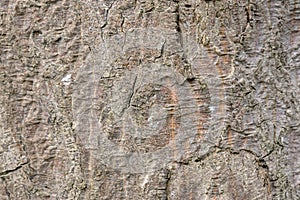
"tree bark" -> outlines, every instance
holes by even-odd
[[[300,95],[299,84],[300,68],[300,1],[226,0],[91,0],[84,1],[68,0],[1,0],[0,5],[0,64],[0,199],[170,199],[174,200],[189,199],[300,199],[300,144],[299,103]]]

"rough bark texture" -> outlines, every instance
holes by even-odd
[[[172,200],[191,199],[300,199],[300,126],[299,122],[300,34],[300,0],[240,0],[85,0],[0,0],[0,7],[0,92],[0,200],[49,199],[168,199]]]

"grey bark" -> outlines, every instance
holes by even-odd
[[[300,0],[273,1],[253,0],[186,0],[90,0],[84,1],[68,0],[1,0],[0,5],[0,106],[0,199],[193,199],[300,199],[300,128],[299,124],[300,28]]]

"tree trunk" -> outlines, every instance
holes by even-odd
[[[0,90],[0,200],[19,199],[168,199],[172,200],[197,199],[300,199],[300,128],[299,124],[300,32],[300,0],[273,1],[251,0],[88,0],[1,0],[0,41]]]

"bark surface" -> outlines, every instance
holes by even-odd
[[[158,199],[180,200],[185,199],[222,199],[226,200],[279,199],[300,200],[300,86],[300,0],[277,0],[271,1],[251,0],[100,0],[0,0],[0,200],[55,199]]]

